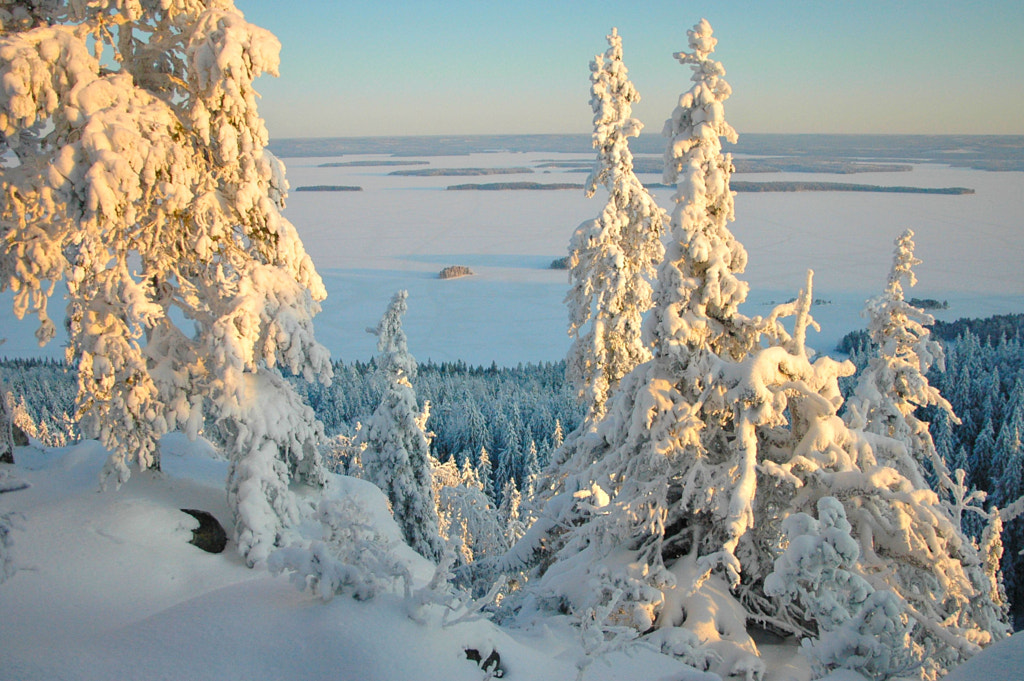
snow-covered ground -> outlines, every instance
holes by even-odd
[[[503,628],[481,619],[443,627],[436,609],[414,622],[400,593],[384,593],[367,602],[340,596],[327,603],[292,586],[287,577],[247,568],[230,543],[223,554],[208,554],[187,543],[197,522],[181,508],[207,509],[225,525],[229,519],[223,486],[227,466],[201,441],[190,445],[183,436],[171,435],[162,441],[164,473],[141,472],[118,492],[98,493],[97,475],[107,455],[94,441],[59,450],[17,449],[17,465],[0,464],[3,482],[26,481],[30,487],[0,495],[3,513],[15,513],[15,562],[19,570],[0,587],[0,681],[108,680],[139,681],[340,681],[481,681],[489,677],[466,657],[465,649],[498,650],[506,678],[515,681],[697,681],[718,679],[640,645],[596,658],[577,676],[583,653],[578,634],[559,617]],[[948,677],[949,681],[1019,681],[1024,675],[1024,632],[985,651]],[[370,484],[350,478],[332,477],[326,495],[357,498],[383,537],[400,537],[382,494]],[[793,642],[772,645],[758,643],[768,671],[763,681],[807,681],[809,668]],[[419,585],[429,580],[431,566],[406,548],[402,554]],[[842,669],[827,677],[831,681],[865,681],[862,676]]]
[[[197,522],[180,508],[206,509],[226,524],[229,519],[223,486],[227,463],[211,458],[209,448],[174,435],[164,440],[164,474],[140,473],[118,492],[97,493],[97,474],[107,454],[93,442],[61,450],[18,449],[18,466],[0,465],[0,475],[15,476],[32,486],[2,495],[2,511],[22,514],[14,534],[18,572],[0,587],[0,679],[7,681],[103,680],[174,681],[328,681],[480,681],[486,674],[467,658],[465,649],[498,650],[508,680],[552,681],[576,678],[581,651],[577,636],[555,617],[539,627],[507,631],[481,619],[442,628],[438,612],[427,612],[422,624],[410,618],[401,594],[384,593],[367,602],[339,596],[327,604],[295,588],[285,577],[247,568],[230,545],[223,554],[208,554],[187,543]],[[627,655],[618,652],[591,664],[582,678],[591,681],[644,678],[696,681],[713,678],[644,648]],[[385,537],[401,536],[386,508],[386,500],[375,487],[356,479],[333,477],[328,495],[358,497],[363,508],[375,509],[374,522]],[[430,579],[431,567],[407,548],[405,557],[420,585]]]
[[[451,184],[527,181],[545,183],[584,182],[587,174],[542,166],[547,161],[591,161],[590,155],[497,152],[466,155],[400,158],[377,155],[286,159],[291,187],[314,185],[361,186],[362,192],[291,192],[286,210],[325,280],[329,297],[316,321],[318,338],[342,361],[365,360],[375,354],[375,339],[363,331],[374,324],[395,290],[409,290],[409,311],[405,319],[410,349],[418,359],[504,365],[562,359],[567,351],[566,272],[547,269],[553,259],[564,256],[574,228],[602,211],[604,197],[585,198],[582,191],[444,191]],[[865,299],[880,292],[891,263],[893,240],[907,227],[916,232],[919,284],[908,295],[949,301],[950,307],[935,316],[944,319],[1024,311],[1024,279],[1018,267],[1024,250],[1024,173],[983,171],[920,163],[910,172],[845,175],[786,173],[737,175],[743,181],[825,181],[925,187],[970,187],[976,194],[948,195],[835,192],[739,193],[733,232],[747,248],[750,260],[745,277],[753,288],[745,312],[754,315],[796,295],[809,268],[815,270],[815,297],[830,302],[813,310],[823,330],[809,339],[812,347],[828,353],[846,332],[864,326],[859,314]],[[42,351],[34,343],[31,324],[13,324],[8,296],[0,299],[0,319],[8,342],[0,351],[10,356],[61,355],[59,339]],[[513,175],[406,177],[387,174],[396,169],[532,167],[534,173]],[[318,167],[326,162],[419,161],[427,165]],[[476,276],[440,281],[437,273],[447,265],[468,265]],[[672,190],[656,191],[660,204],[670,209]]]

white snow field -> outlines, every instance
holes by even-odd
[[[591,200],[580,190],[445,191],[446,185],[495,182],[584,183],[587,174],[543,166],[550,161],[592,162],[593,155],[538,152],[499,152],[449,156],[396,157],[377,155],[285,159],[292,189],[285,214],[296,226],[330,293],[316,322],[318,338],[342,361],[367,360],[375,353],[375,338],[363,331],[374,324],[396,290],[409,290],[409,310],[404,322],[411,352],[422,361],[461,360],[480,365],[562,360],[569,346],[566,306],[567,272],[548,269],[552,259],[564,256],[575,227],[599,214],[605,201],[601,188]],[[907,227],[915,231],[918,285],[907,295],[949,301],[949,309],[933,311],[942,320],[1024,311],[1024,277],[1019,270],[1024,244],[1024,172],[994,172],[918,163],[912,171],[847,175],[800,173],[738,174],[734,181],[814,181],[925,187],[969,187],[976,193],[963,195],[845,192],[739,193],[732,231],[748,250],[751,293],[744,313],[753,314],[796,296],[808,269],[815,270],[815,297],[829,302],[812,311],[823,328],[808,341],[818,352],[831,352],[844,333],[864,326],[860,315],[865,299],[881,291],[890,265],[893,241]],[[7,341],[0,352],[9,356],[62,356],[61,337],[42,350],[35,344],[33,323],[14,323],[7,294],[0,298],[0,318]],[[388,175],[391,171],[448,168],[523,168],[534,170],[528,174],[411,177]],[[441,281],[438,272],[447,265],[468,265],[476,275]],[[362,191],[313,192],[294,189],[314,185],[360,186]],[[381,162],[411,162],[405,166],[319,167],[326,163]],[[654,192],[663,208],[671,209],[671,188]],[[52,313],[57,320],[62,302],[55,298]],[[641,175],[644,182],[659,182],[657,175]]]
[[[587,174],[540,167],[546,161],[589,161],[591,156],[547,153],[491,153],[449,157],[412,157],[404,160],[429,162],[408,169],[534,167],[535,173],[517,175],[405,177],[387,175],[400,167],[318,167],[322,163],[396,159],[380,156],[286,159],[291,187],[323,184],[361,186],[362,192],[292,192],[285,215],[295,223],[326,284],[330,295],[317,321],[318,337],[342,360],[366,359],[373,355],[374,338],[362,333],[397,288],[409,289],[409,310],[405,323],[411,351],[420,359],[502,365],[563,358],[569,345],[566,307],[567,273],[547,269],[552,259],[566,255],[570,235],[579,224],[598,215],[606,201],[601,192],[588,200],[581,190],[444,191],[446,185],[496,182],[583,183]],[[924,187],[970,187],[976,194],[948,195],[844,192],[739,193],[733,232],[748,250],[749,315],[797,295],[808,269],[815,270],[815,297],[832,302],[813,310],[823,330],[809,341],[813,348],[828,353],[846,332],[864,326],[859,314],[866,298],[880,292],[890,265],[893,240],[908,227],[916,232],[919,284],[909,295],[949,301],[950,307],[936,316],[943,319],[1024,311],[1024,279],[1018,267],[1024,248],[1024,172],[985,172],[923,163],[910,172],[866,173],[849,176],[801,173],[735,176],[748,181],[825,181]],[[469,278],[438,280],[438,270],[453,264],[469,266],[476,274]],[[655,191],[660,204],[670,210],[672,189]],[[655,176],[641,176],[645,182],[661,180]]]
[[[3,512],[15,514],[14,547],[16,574],[0,586],[0,678],[4,681],[280,681],[481,681],[491,677],[466,658],[465,649],[498,650],[507,680],[518,681],[706,681],[719,680],[641,645],[596,658],[577,676],[583,654],[578,633],[557,616],[504,629],[482,619],[443,627],[435,605],[414,622],[400,593],[383,593],[365,602],[341,595],[326,603],[262,569],[248,569],[230,542],[223,554],[208,554],[187,543],[197,522],[179,508],[204,508],[225,524],[230,520],[223,487],[227,466],[203,440],[193,443],[174,433],[162,441],[164,473],[140,472],[118,492],[99,493],[96,478],[108,454],[93,441],[62,449],[17,448],[15,465],[0,464],[0,481],[28,482],[30,487],[0,495]],[[991,647],[948,676],[949,681],[1019,681],[1024,673],[1024,632]],[[379,490],[363,480],[331,475],[327,497],[357,499],[380,534],[395,541],[401,535]],[[758,644],[768,670],[762,681],[809,681],[808,664],[794,644]],[[430,578],[431,565],[403,545],[399,553],[420,586]],[[842,669],[826,677],[830,681],[865,681],[859,674]]]
[[[225,525],[229,519],[224,490],[227,462],[212,459],[210,446],[169,435],[163,442],[164,474],[139,473],[118,492],[97,493],[97,473],[108,455],[94,441],[61,450],[17,449],[17,466],[0,465],[0,475],[15,476],[32,487],[3,495],[3,511],[22,514],[14,533],[17,573],[0,587],[0,678],[4,681],[109,680],[140,681],[398,681],[479,681],[487,675],[466,656],[465,649],[498,650],[506,678],[536,681],[574,679],[581,650],[576,635],[555,617],[534,628],[509,632],[481,619],[442,628],[439,611],[427,609],[420,624],[409,617],[401,595],[385,593],[368,602],[340,596],[327,603],[296,589],[285,576],[273,577],[264,569],[248,569],[230,544],[223,554],[208,554],[187,543],[197,522],[179,508],[199,508],[212,512]],[[638,648],[629,655],[614,653],[590,665],[582,678],[591,681],[626,679],[714,680],[664,655]],[[332,476],[328,496],[358,498],[382,536],[397,540],[400,534],[379,490],[363,480]],[[430,579],[432,567],[404,545],[401,554],[420,586]]]

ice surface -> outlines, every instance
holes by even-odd
[[[391,167],[319,167],[323,162],[396,160],[386,155],[349,155],[344,157],[287,158],[289,183],[294,187],[317,184],[358,185],[362,192],[292,192],[285,215],[295,224],[330,293],[316,322],[318,339],[343,361],[366,360],[375,354],[374,339],[365,334],[396,289],[409,289],[409,310],[405,323],[410,349],[420,361],[461,359],[476,364],[552,361],[563,358],[569,346],[564,296],[568,289],[567,272],[547,269],[553,259],[565,255],[574,228],[597,213],[606,199],[601,192],[588,201],[581,191],[444,191],[453,178],[388,176]],[[815,270],[815,297],[831,302],[812,310],[823,331],[809,336],[809,346],[829,352],[842,335],[865,324],[859,315],[865,300],[885,285],[893,239],[909,227],[916,232],[919,283],[907,296],[948,300],[951,306],[935,315],[941,319],[1024,311],[1024,277],[1018,272],[1024,241],[1019,217],[1024,214],[1024,172],[991,172],[918,163],[910,173],[862,173],[859,183],[936,187],[966,186],[977,193],[957,196],[842,192],[749,193],[736,196],[736,221],[730,227],[750,255],[745,279],[752,285],[745,314],[768,313],[769,303],[795,298],[809,268]],[[457,156],[410,157],[410,161],[428,161],[428,168],[478,168],[533,167],[532,181],[583,183],[586,174],[541,166],[546,161],[593,161],[593,154],[495,152]],[[34,340],[32,322],[14,323],[8,295],[0,297],[1,335],[9,339],[0,352],[12,356],[62,356],[60,337],[41,352]],[[441,281],[437,273],[447,265],[468,265],[476,275]],[[778,173],[771,180],[834,181],[834,174]],[[670,206],[670,188],[654,192],[663,206]]]

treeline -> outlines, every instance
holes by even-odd
[[[563,436],[579,425],[583,412],[565,378],[565,362],[482,367],[456,362],[422,364],[413,382],[420,404],[431,403],[427,429],[434,433],[432,453],[437,459],[479,462],[481,448],[488,452],[493,466],[491,488],[499,493],[507,478],[513,476],[521,489],[533,456],[543,466]],[[936,322],[932,333],[946,345],[946,371],[933,370],[928,378],[951,403],[962,424],[956,425],[934,408],[923,416],[930,424],[939,451],[954,469],[964,469],[968,486],[988,493],[987,503],[1004,508],[1024,492],[1024,315],[1007,315],[981,319],[963,319],[952,322]],[[3,359],[0,364],[3,386],[45,432],[67,432],[67,422],[74,415],[75,378],[63,362],[49,359]],[[328,436],[354,434],[358,424],[366,422],[380,402],[383,390],[374,361],[335,365],[335,376],[330,387],[296,380],[295,385],[316,412]],[[1008,524],[1005,532],[1004,577],[1008,594],[1018,614],[1024,613],[1024,557],[1017,555],[1024,547],[1024,521],[1024,517]],[[838,347],[862,368],[869,349],[866,333],[858,331],[847,335]]]
[[[565,362],[518,365],[514,368],[469,366],[463,362],[422,364],[412,382],[421,405],[430,402],[430,415],[426,428],[433,433],[432,454],[442,462],[454,457],[460,464],[468,454],[476,458],[482,448],[488,451],[495,470],[503,467],[521,470],[533,444],[542,466],[561,435],[574,429],[582,419],[582,410],[565,379]],[[376,364],[372,361],[337,365],[331,386],[295,381],[296,387],[316,412],[329,436],[354,434],[357,424],[366,422],[380,403],[384,385],[376,377]]]
[[[494,168],[438,168],[390,171],[387,175],[396,176],[426,177],[443,176],[480,176],[510,174],[530,174],[534,172],[532,168],[524,167],[498,167]]]
[[[583,189],[583,184],[577,183],[548,183],[526,182],[508,182],[504,183],[471,183],[446,186],[446,190],[453,191],[473,190],[488,191],[523,190],[579,190]]]
[[[963,187],[951,187],[937,188],[902,186],[890,186],[832,182],[786,181],[764,182],[749,182],[733,181],[730,187],[736,192],[784,192],[817,191],[869,192],[956,195],[972,194],[976,192],[972,189]]]
[[[470,366],[463,362],[422,364],[413,382],[420,404],[431,403],[427,429],[433,433],[432,456],[442,461],[454,458],[460,465],[468,455],[478,462],[481,448],[488,450],[495,476],[490,482],[500,492],[510,470],[521,488],[531,455],[543,466],[563,435],[578,426],[583,412],[565,378],[565,362],[525,364],[510,368]],[[26,414],[46,432],[66,432],[66,421],[75,414],[76,376],[60,361],[44,359],[0,359],[0,375],[5,389],[13,394],[17,403],[23,400]],[[384,385],[377,379],[374,361],[335,365],[331,386],[294,379],[294,385],[315,411],[329,436],[354,434],[358,425],[367,421],[381,401]]]
[[[310,185],[306,186],[300,186],[295,188],[294,191],[325,192],[337,192],[362,191],[362,187],[358,186],[334,185]]]

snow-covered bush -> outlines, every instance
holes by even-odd
[[[247,22],[229,0],[220,2],[126,3],[30,3],[11,13],[0,34],[0,154],[5,158],[0,190],[0,288],[12,290],[15,316],[36,315],[41,344],[55,335],[46,305],[59,280],[67,284],[68,359],[78,374],[78,413],[84,429],[113,452],[103,477],[117,485],[127,480],[132,462],[142,468],[159,467],[157,439],[176,427],[195,437],[208,412],[226,429],[233,468],[230,491],[240,549],[252,564],[266,555],[264,548],[279,540],[281,527],[289,522],[288,481],[295,473],[314,483],[319,476],[315,445],[318,427],[280,377],[278,366],[309,380],[330,378],[329,354],[314,338],[312,320],[326,291],[294,228],[281,214],[287,189],[282,164],[267,151],[267,131],[257,112],[253,80],[263,73],[277,74],[279,43],[271,33]],[[266,388],[278,394],[283,428],[307,421],[298,434],[274,430],[275,420],[248,422],[272,398],[251,391]]]
[[[785,603],[798,602],[804,613],[817,626],[817,636],[804,641],[803,649],[823,673],[836,668],[850,668],[877,680],[906,674],[915,667],[910,636],[912,623],[897,597],[888,590],[877,591],[855,571],[860,555],[860,544],[850,535],[852,530],[842,503],[833,497],[823,497],[817,501],[817,519],[805,513],[795,513],[783,521],[784,540],[789,543],[786,549],[776,560],[774,570],[765,580],[765,594],[779,598]]]
[[[408,588],[410,577],[408,566],[396,554],[397,543],[382,534],[356,498],[346,497],[339,499],[321,499],[315,516],[322,526],[323,538],[310,542],[307,547],[289,546],[275,550],[269,557],[268,568],[273,574],[288,573],[290,581],[301,590],[308,590],[323,601],[330,601],[336,595],[346,594],[360,600],[368,600],[382,592]]]

